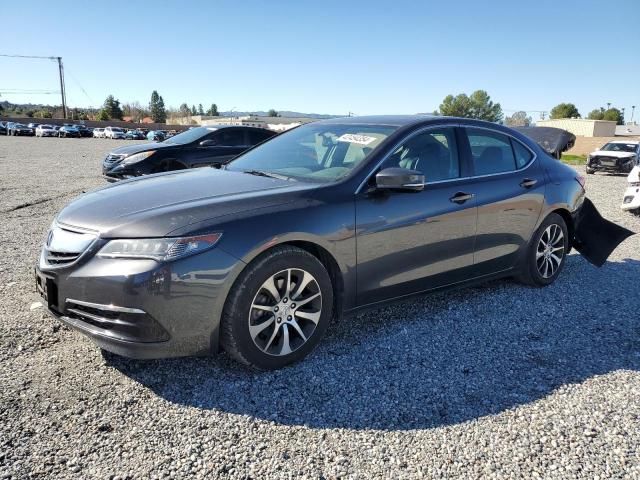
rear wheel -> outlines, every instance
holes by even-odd
[[[544,221],[536,231],[529,244],[521,273],[518,279],[524,283],[532,286],[541,287],[549,285],[555,281],[564,266],[569,247],[569,238],[568,231],[565,221],[559,214],[551,213]]]
[[[332,316],[333,292],[331,281],[327,271],[319,260],[308,252],[295,247],[283,246],[269,251],[248,267],[237,280],[228,297],[221,320],[221,342],[224,349],[238,361],[262,369],[276,369],[300,360],[313,350],[326,330]]]

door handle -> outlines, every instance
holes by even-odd
[[[528,188],[526,189],[533,187],[537,182],[537,180],[533,179],[526,178],[522,180],[519,185],[524,188]]]
[[[462,192],[457,192],[454,196],[449,199],[452,203],[462,204],[471,199],[474,198],[475,194]]]

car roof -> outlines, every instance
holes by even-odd
[[[613,140],[615,141],[610,141],[606,143],[625,144],[633,144],[637,145],[640,144],[640,141],[636,140],[626,140],[628,141],[622,140]]]
[[[340,117],[322,120],[313,123],[334,124],[348,124],[371,125],[406,127],[424,124],[438,124],[442,123],[449,124],[454,123],[472,126],[484,126],[501,130],[505,130],[505,127],[496,123],[475,119],[427,114],[416,114],[414,115],[386,115],[364,116]]]

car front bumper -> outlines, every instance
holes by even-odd
[[[623,197],[623,202],[621,206],[621,209],[626,211],[640,209],[640,186],[634,186],[632,187],[628,187]]]
[[[117,354],[133,358],[162,358],[217,353],[219,320],[231,280],[229,278],[235,267],[240,268],[240,261],[217,247],[198,255],[167,263],[160,263],[153,260],[109,259],[94,256],[84,261],[82,256],[78,262],[68,267],[54,268],[45,265],[42,256],[35,269],[36,290],[49,313],[70,327],[86,335],[100,347]]]
[[[587,168],[597,171],[601,171],[613,173],[629,173],[634,165],[633,159],[621,158],[610,158],[604,159],[600,157],[596,159],[589,159],[587,162]]]

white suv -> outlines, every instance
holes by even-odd
[[[106,127],[104,130],[104,136],[105,138],[116,139],[125,139],[125,133],[124,129],[117,127]]]
[[[105,138],[105,129],[103,128],[94,128],[93,133],[93,137],[96,138]]]

